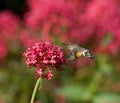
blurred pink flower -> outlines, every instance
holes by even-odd
[[[80,58],[75,61],[74,62],[75,67],[77,68],[81,68],[85,66],[85,65],[89,66],[88,65],[92,64],[91,60],[90,60],[86,58]]]
[[[8,48],[5,42],[2,38],[1,36],[0,41],[0,52],[1,56],[0,54],[0,60],[3,59],[4,59],[8,52]]]
[[[120,23],[119,19],[120,20],[119,5],[119,0],[104,0],[104,2],[103,2],[100,0],[92,0],[92,2],[89,2],[87,6],[86,10],[83,16],[83,19],[87,21],[85,22],[89,22],[94,23],[95,26],[102,30],[102,29],[108,32],[115,31],[113,30],[117,29],[118,26],[120,26],[119,21]]]
[[[2,100],[0,100],[0,103],[6,103]]]
[[[70,41],[83,42],[87,41],[86,39],[90,37],[92,30],[93,32],[93,27],[90,26],[92,25],[84,26],[86,28],[83,28],[83,26],[81,23],[80,19],[80,15],[82,15],[82,8],[84,7],[85,3],[85,1],[79,0],[81,1],[77,0],[72,1],[70,0],[60,0],[62,1],[55,0],[51,1],[47,0],[28,0],[28,4],[29,10],[26,14],[25,17],[25,21],[27,26],[34,29],[34,30],[36,29],[38,30],[39,28],[41,32],[44,33],[48,34],[55,35],[59,36],[61,40],[64,39],[69,39]]]
[[[120,82],[117,82],[112,85],[112,89],[116,92],[120,92]]]
[[[113,38],[109,44],[108,44],[106,48],[110,48],[106,50],[110,50],[107,52],[116,51],[117,51],[118,46],[119,48],[120,40],[120,35],[119,37],[120,31],[120,14],[119,10],[120,6],[120,1],[118,0],[104,0],[104,2],[103,2],[100,0],[92,0],[92,1],[88,3],[87,7],[83,16],[82,15],[82,20],[86,22],[87,23],[93,24],[94,28],[96,28],[96,33],[93,34],[93,35],[95,38],[94,44],[97,44],[98,49],[99,47],[98,43],[99,45],[101,41],[105,36],[107,34],[108,36],[108,33],[112,33],[113,37]]]
[[[39,28],[40,25],[42,25],[42,20],[46,20],[45,19],[47,20],[48,17],[46,16],[48,16],[52,13],[56,13],[56,10],[57,12],[61,1],[53,0],[55,1],[43,0],[28,0],[29,12],[25,15],[25,19],[28,26],[34,28],[34,29]]]
[[[12,37],[13,40],[17,35],[16,33],[18,29],[19,23],[19,18],[15,15],[8,11],[1,11],[0,14],[0,32],[3,36],[9,38],[7,37],[11,38],[12,35],[13,39]]]
[[[109,53],[114,54],[119,54],[120,48],[120,28],[117,29],[119,30],[116,30],[113,36],[113,39],[110,44],[109,44],[107,48],[108,48],[109,52]]]
[[[29,47],[32,46],[35,42],[42,41],[49,41],[50,43],[51,39],[50,35],[44,34],[39,34],[38,32],[32,31],[29,30],[24,28],[24,29],[20,31],[20,34],[19,39],[23,46],[24,44],[25,47]]]
[[[100,46],[96,49],[96,53],[101,54],[105,54],[109,51],[107,51],[107,47],[105,46]]]
[[[34,41],[38,41],[37,38],[34,37],[34,35],[30,35],[29,31],[26,30],[22,30],[19,38],[21,43],[26,47],[29,47],[31,46],[36,42]]]
[[[64,96],[60,94],[57,94],[55,98],[55,103],[67,103],[67,98]]]
[[[64,54],[61,47],[54,45],[48,42],[41,43],[39,42],[37,43],[35,43],[32,47],[27,49],[24,53],[23,55],[25,56],[26,60],[26,64],[31,67],[35,67],[37,68],[36,71],[37,77],[40,77],[45,78],[49,80],[50,80],[53,75],[52,70],[55,66],[56,70],[60,71],[58,70],[62,70],[61,65],[66,62],[65,57],[64,59]],[[47,73],[45,74],[44,72],[46,71]]]
[[[120,14],[119,9],[120,1],[118,0],[106,0],[103,2],[100,0],[60,0],[62,1],[55,0],[49,1],[51,0],[28,0],[28,5],[29,9],[27,13],[25,15],[25,22],[27,26],[27,27],[31,28],[35,30],[40,30],[40,34],[44,34],[52,36],[56,35],[61,41],[69,41],[73,43],[85,44],[89,44],[94,47],[94,49],[101,47],[101,42],[105,35],[112,32],[113,38],[109,44],[105,47],[107,48],[108,45],[109,50],[111,50],[107,52],[110,52],[113,47],[110,43],[118,45],[117,46],[113,48],[118,48],[120,44],[120,40],[117,38],[120,38],[119,34],[120,32]]]

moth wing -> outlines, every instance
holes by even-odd
[[[72,51],[76,49],[79,49],[81,47],[79,45],[75,44],[70,44],[72,45],[68,45],[67,48]]]
[[[88,50],[76,44],[71,44],[73,45],[68,45],[67,48],[72,51],[78,51],[83,52],[84,50]]]
[[[72,60],[76,59],[76,57],[74,52],[71,52],[68,56],[67,58],[68,60]]]

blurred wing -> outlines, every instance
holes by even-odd
[[[68,45],[67,48],[72,51],[72,50],[79,49],[80,46],[75,44],[70,44],[72,45]]]
[[[68,45],[67,48],[72,51],[78,51],[83,52],[84,50],[88,50],[76,44],[70,44],[72,45]]]
[[[71,52],[68,56],[67,58],[68,60],[72,60],[76,59],[76,57],[74,52]]]

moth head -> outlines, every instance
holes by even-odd
[[[82,53],[82,56],[87,57],[91,59],[94,59],[94,55],[88,50],[84,50]]]

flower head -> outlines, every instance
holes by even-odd
[[[61,65],[66,61],[64,57],[64,54],[61,47],[59,46],[54,45],[48,42],[43,42],[45,43],[37,42],[39,43],[35,43],[32,47],[27,49],[23,54],[25,56],[26,60],[26,64],[30,67],[34,67],[38,68],[36,70],[37,77],[40,77],[45,78],[49,80],[50,80],[53,75],[52,70],[50,69],[55,68],[56,68],[57,71],[62,70]],[[46,72],[48,73],[45,73]]]

